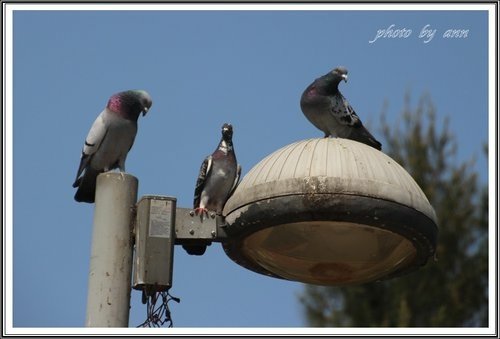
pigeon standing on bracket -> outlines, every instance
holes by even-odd
[[[74,198],[79,202],[93,203],[95,199],[96,181],[98,174],[118,168],[121,172],[125,172],[125,162],[127,155],[133,144],[137,131],[137,121],[141,111],[145,116],[152,104],[152,99],[146,91],[140,90],[130,90],[117,93],[110,97],[106,107],[100,114],[94,122],[85,140],[82,152],[80,164],[73,187],[78,188]]]
[[[337,67],[330,72],[317,79],[305,89],[302,95],[300,103],[302,111],[306,117],[314,126],[323,131],[326,137],[333,135],[342,138],[351,139],[368,145],[380,150],[382,145],[371,134],[363,125],[361,121],[349,103],[341,93],[338,88],[339,83],[343,80],[347,83],[347,69],[343,67]]]
[[[214,211],[217,215],[222,215],[222,211],[226,202],[237,187],[241,173],[241,167],[237,162],[232,141],[233,131],[232,125],[225,123],[222,127],[222,137],[217,148],[210,156],[206,157],[202,163],[197,180],[194,193],[193,209],[196,214],[207,214]],[[202,255],[205,251],[206,245],[182,245],[189,254]]]

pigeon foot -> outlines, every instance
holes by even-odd
[[[203,207],[199,207],[194,209],[195,214],[197,215],[202,214],[200,215],[206,214],[208,217],[208,211],[209,213],[208,209],[207,209]]]

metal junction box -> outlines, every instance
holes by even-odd
[[[135,253],[133,283],[133,289],[143,290],[148,296],[155,292],[168,290],[172,285],[172,277],[174,237],[176,202],[176,198],[164,196],[143,196],[137,204],[137,211],[135,231]]]

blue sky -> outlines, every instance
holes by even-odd
[[[153,106],[146,116],[140,118],[138,135],[127,160],[127,171],[139,178],[139,197],[148,194],[176,196],[178,207],[191,207],[194,185],[201,161],[215,149],[220,137],[220,127],[225,122],[233,123],[236,154],[244,175],[265,156],[286,145],[299,140],[323,136],[304,117],[299,108],[300,94],[313,80],[341,64],[349,69],[349,83],[340,85],[342,92],[374,135],[384,144],[380,129],[380,113],[386,101],[389,120],[396,122],[401,112],[405,93],[411,93],[413,107],[424,92],[431,94],[440,125],[447,115],[450,119],[450,129],[457,138],[459,151],[456,162],[477,157],[476,167],[483,182],[487,182],[488,165],[482,154],[482,144],[488,141],[488,17],[486,11],[446,11],[384,10],[342,11],[331,5],[330,10],[268,11],[262,5],[255,11],[203,11],[171,11],[167,5],[162,11],[84,11],[76,10],[54,11],[26,10],[13,12],[13,323],[17,327],[79,327],[84,326],[93,212],[93,205],[76,203],[72,186],[84,139],[93,121],[104,107],[111,94],[128,89],[146,89],[153,98]],[[298,298],[304,288],[303,284],[264,277],[238,266],[225,256],[220,244],[213,244],[202,257],[189,256],[180,247],[175,249],[172,295],[182,298],[180,304],[171,303],[174,327],[299,327],[306,325]],[[132,291],[130,327],[138,326],[145,318],[145,308],[140,301],[140,292]],[[393,29],[412,29],[408,38],[381,38],[370,44],[379,30],[393,25]],[[448,29],[469,30],[466,38],[446,39],[441,36]],[[432,40],[425,44],[418,36],[425,25],[437,31]]]

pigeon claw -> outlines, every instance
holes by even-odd
[[[197,207],[199,208],[195,208],[194,211],[195,215],[200,215],[198,214],[202,215],[206,214],[208,217],[208,209],[201,207]]]

